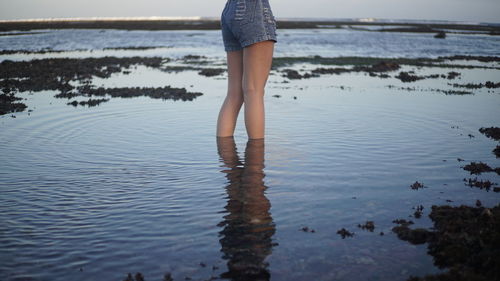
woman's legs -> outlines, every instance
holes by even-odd
[[[271,66],[274,48],[274,41],[263,41],[244,48],[243,53],[243,75],[242,82],[245,111],[245,125],[249,139],[259,139],[264,138],[265,115],[264,104],[264,91]]]
[[[264,41],[248,46],[241,51],[227,52],[228,76],[228,92],[219,114],[217,126],[217,137],[233,136],[237,118],[243,102],[245,105],[245,125],[249,139],[257,139],[264,138],[264,90],[268,77],[272,62],[274,47],[274,41]]]
[[[219,113],[217,125],[217,136],[222,137],[233,136],[237,118],[243,102],[242,78],[243,76],[243,50],[239,51],[227,52],[228,80],[228,90],[227,95]]]

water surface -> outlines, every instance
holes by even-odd
[[[433,204],[474,205],[478,198],[488,208],[499,202],[499,194],[465,186],[462,180],[471,176],[460,167],[472,161],[481,161],[498,168],[500,161],[490,152],[498,143],[478,133],[478,128],[500,125],[500,97],[498,91],[475,90],[473,95],[447,95],[431,90],[450,88],[446,79],[421,81],[405,85],[395,78],[383,79],[355,73],[284,82],[278,71],[269,77],[266,98],[267,136],[263,143],[247,142],[243,121],[239,120],[234,139],[216,140],[215,121],[225,94],[226,76],[211,78],[199,76],[196,71],[169,73],[138,66],[130,75],[116,74],[106,80],[94,78],[94,84],[108,86],[156,86],[171,85],[205,93],[192,102],[165,101],[146,98],[116,98],[93,108],[67,106],[67,100],[54,98],[51,91],[19,94],[32,111],[0,116],[0,245],[0,273],[5,280],[122,280],[128,272],[142,272],[148,280],[160,280],[165,272],[171,272],[174,280],[242,277],[255,276],[273,280],[405,280],[410,276],[439,272],[424,245],[412,245],[397,238],[391,231],[393,218],[408,218],[421,203],[424,207],[422,219],[414,219],[416,227],[429,227],[433,224],[427,216]],[[316,55],[431,56],[461,54],[497,55],[499,42],[495,37],[456,34],[441,42],[428,35],[357,32],[341,30],[294,30],[282,32],[276,55]],[[216,31],[199,32],[75,31],[62,30],[36,35],[0,38],[1,49],[48,47],[64,49],[101,48],[110,46],[147,45],[172,46],[161,50],[163,57],[202,54],[223,58]],[[496,80],[499,70],[462,70],[460,83]],[[451,69],[407,68],[422,73],[445,73]],[[368,220],[375,221],[374,233],[356,227]],[[354,232],[354,236],[343,239],[336,233],[342,227]],[[478,177],[500,183],[499,175],[488,173]],[[428,188],[413,191],[409,186],[417,180]],[[414,85],[419,91],[397,89]],[[71,53],[36,55],[38,56],[75,55]],[[133,54],[152,55],[148,49]],[[22,54],[3,58],[20,59]],[[315,231],[303,232],[303,226]]]

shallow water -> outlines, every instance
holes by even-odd
[[[472,161],[481,161],[498,168],[500,161],[490,152],[498,144],[479,133],[478,128],[500,125],[500,97],[498,91],[475,90],[475,95],[445,95],[430,89],[449,88],[447,80],[425,80],[405,85],[395,78],[382,79],[354,73],[287,82],[274,71],[270,77],[266,94],[267,134],[265,143],[247,143],[243,120],[239,121],[233,144],[229,138],[218,143],[214,137],[217,114],[225,94],[226,77],[210,78],[200,76],[194,71],[167,73],[139,66],[130,75],[116,74],[106,80],[94,79],[94,85],[117,86],[161,86],[167,84],[205,93],[192,102],[165,101],[146,98],[116,98],[93,108],[66,106],[67,100],[53,98],[55,92],[21,93],[32,111],[0,116],[0,195],[0,275],[6,280],[123,280],[127,272],[142,272],[148,280],[160,280],[164,272],[171,272],[175,280],[205,280],[213,276],[235,278],[247,269],[274,280],[405,280],[410,276],[439,272],[424,244],[416,246],[400,240],[391,231],[393,218],[406,218],[414,212],[413,207],[423,204],[423,218],[414,219],[416,226],[430,227],[432,223],[427,216],[433,204],[474,205],[478,198],[487,208],[499,202],[500,194],[465,186],[461,179],[472,177],[460,167]],[[461,82],[494,80],[499,70],[462,70]],[[314,56],[329,36],[310,35],[319,37],[316,49],[300,51]],[[356,227],[368,220],[375,221],[374,233]],[[179,54],[201,52],[202,48],[190,49],[181,41]],[[354,236],[343,239],[336,233],[342,227],[354,232]],[[500,176],[488,172],[478,177],[500,183]],[[424,69],[418,73],[445,73],[451,69]],[[418,180],[428,188],[412,190],[410,185]],[[396,88],[413,86],[426,91],[409,91]],[[293,48],[282,43],[280,51],[282,55]],[[215,46],[208,45],[204,52],[215,51]],[[316,232],[305,232],[300,229],[306,226]]]
[[[499,36],[479,35],[449,34],[445,40],[435,39],[433,33],[411,33],[375,32],[346,29],[300,29],[288,30],[284,29],[278,31],[278,38],[279,44],[276,45],[276,56],[306,56],[317,55],[330,57],[345,56],[398,57],[416,58],[421,57],[433,57],[453,55],[471,55],[494,56],[500,55],[500,40]],[[0,56],[0,60],[7,59],[26,59],[48,57],[101,57],[106,55],[121,56],[131,56],[139,54],[143,56],[162,56],[175,58],[190,54],[203,55],[210,57],[225,58],[220,31],[216,30],[206,31],[195,30],[169,31],[137,31],[115,30],[64,30],[42,30],[39,34],[14,36],[0,36],[0,50],[39,50],[48,48],[54,50],[88,50],[59,54],[50,53],[43,55],[18,55]],[[132,50],[102,50],[106,48],[141,47],[159,47],[154,49],[136,51]]]

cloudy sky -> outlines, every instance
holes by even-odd
[[[297,17],[361,18],[414,19],[447,20],[500,23],[500,0],[306,0],[269,0],[276,18]],[[201,16],[216,17],[220,15],[226,0],[88,0],[0,0],[0,19],[57,18],[80,17],[119,17],[142,16]]]

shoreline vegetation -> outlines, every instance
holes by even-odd
[[[121,19],[57,19],[35,20],[20,20],[0,21],[0,32],[37,30],[42,29],[113,29],[136,30],[216,30],[220,29],[220,21],[215,19]],[[281,29],[315,29],[348,28],[366,31],[385,32],[406,32],[429,33],[437,33],[441,32],[456,33],[500,35],[500,25],[484,24],[429,22],[415,22],[393,21],[389,22],[379,21],[343,20],[285,20],[277,19],[277,27]],[[17,34],[20,35],[26,34],[24,31]]]

